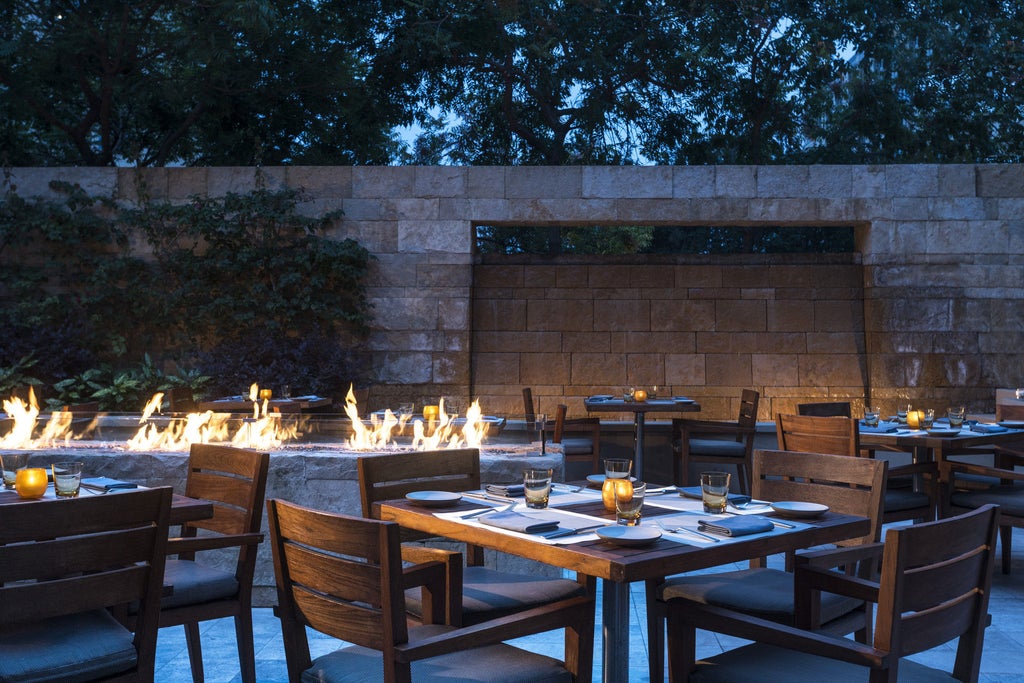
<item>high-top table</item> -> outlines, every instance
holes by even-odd
[[[820,518],[805,520],[791,529],[780,528],[770,533],[707,544],[682,542],[664,537],[642,547],[619,546],[599,539],[552,545],[525,534],[511,534],[482,525],[437,516],[433,513],[468,511],[485,505],[464,496],[459,505],[441,510],[421,507],[403,499],[376,503],[380,519],[398,522],[401,526],[519,556],[601,579],[603,583],[602,604],[603,680],[610,682],[628,681],[629,656],[630,583],[727,564],[861,536],[869,532],[869,519],[829,512]],[[596,490],[589,500],[556,508],[604,519],[613,525],[614,514],[605,511]],[[655,507],[644,502],[644,524],[653,525],[652,517],[673,514],[672,510]]]
[[[585,398],[584,405],[588,412],[613,413],[632,412],[634,416],[634,461],[633,472],[638,479],[643,480],[644,441],[645,417],[647,412],[670,413],[676,413],[680,414],[701,411],[701,406],[695,401],[689,400],[681,401],[671,398],[648,399],[644,401],[626,401],[620,397],[592,397]]]

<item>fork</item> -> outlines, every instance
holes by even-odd
[[[511,502],[498,507],[471,511],[467,513],[458,516],[459,519],[470,519],[492,512],[504,512],[509,510],[515,506],[515,502]]]
[[[665,531],[674,534],[679,534],[683,532],[689,533],[716,543],[722,541],[720,539],[705,533],[684,527],[673,527],[656,520],[657,525]]]

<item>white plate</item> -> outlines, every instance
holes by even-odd
[[[676,403],[685,404],[692,404],[696,402],[696,400],[685,397],[681,397],[677,396],[672,398]]]
[[[461,495],[457,493],[444,491],[416,491],[406,494],[406,498],[412,503],[426,507],[442,507],[455,505],[462,499]]]
[[[1001,426],[1012,429],[1024,429],[1024,421],[1012,420],[1003,420],[998,423]]]
[[[588,482],[599,487],[602,486],[607,476],[603,474],[591,474],[586,477]],[[635,482],[637,477],[630,477],[630,482]]]
[[[955,436],[960,435],[961,429],[944,428],[935,428],[927,430],[927,431],[930,436],[937,436],[942,437],[951,436]]]
[[[603,539],[615,544],[625,546],[641,546],[651,543],[661,537],[661,533],[658,529],[648,526],[629,526],[613,524],[596,530],[596,534]]]
[[[807,502],[783,501],[771,503],[772,510],[785,517],[793,517],[798,518],[803,517],[807,518],[820,516],[829,510],[829,506],[825,505]]]

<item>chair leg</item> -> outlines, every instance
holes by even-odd
[[[669,682],[674,683],[688,680],[691,671],[696,661],[696,629],[692,624],[688,624],[676,613],[678,609],[673,609],[666,606],[666,619],[668,643]]]
[[[645,589],[646,599],[646,613],[648,633],[649,675],[651,683],[664,681],[664,660],[665,622],[664,605],[656,599],[656,589],[663,582],[665,578],[658,578],[646,581]]]
[[[1011,555],[1011,544],[1013,527],[1006,525],[1000,527],[1000,540],[1002,555],[1002,560],[1001,565],[1002,573],[1007,575],[1011,573],[1012,560]]]
[[[244,609],[234,618],[238,653],[239,657],[241,677],[243,683],[256,683],[256,678],[252,613],[251,609]]]
[[[190,662],[193,683],[204,683],[204,675],[199,626],[197,622],[191,622],[184,624],[187,646]]]

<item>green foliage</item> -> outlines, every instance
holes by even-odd
[[[358,355],[350,351],[367,328],[370,312],[364,281],[371,255],[353,240],[330,240],[323,234],[339,216],[335,212],[312,218],[299,212],[299,194],[293,191],[260,191],[214,199],[197,197],[184,204],[152,203],[124,209],[88,197],[73,187],[64,202],[26,201],[10,192],[0,202],[0,321],[9,321],[11,334],[0,340],[0,368],[17,369],[17,360],[33,352],[41,382],[58,385],[55,401],[64,404],[100,399],[104,409],[139,410],[154,393],[175,386],[189,386],[195,396],[214,387],[211,372],[200,364],[247,377],[245,387],[259,376],[298,386],[316,384],[317,362],[325,361],[337,386],[318,388],[336,390],[359,376]],[[253,339],[264,345],[261,356],[233,354],[230,368],[215,359],[217,349],[243,347]],[[152,252],[138,253],[130,246],[149,243]],[[282,357],[292,361],[274,369]],[[316,339],[315,354],[312,348],[303,344]]]
[[[14,390],[23,388],[27,386],[37,386],[41,384],[40,380],[29,374],[31,368],[36,364],[36,360],[30,355],[18,359],[10,365],[0,365],[0,398],[9,397]]]

